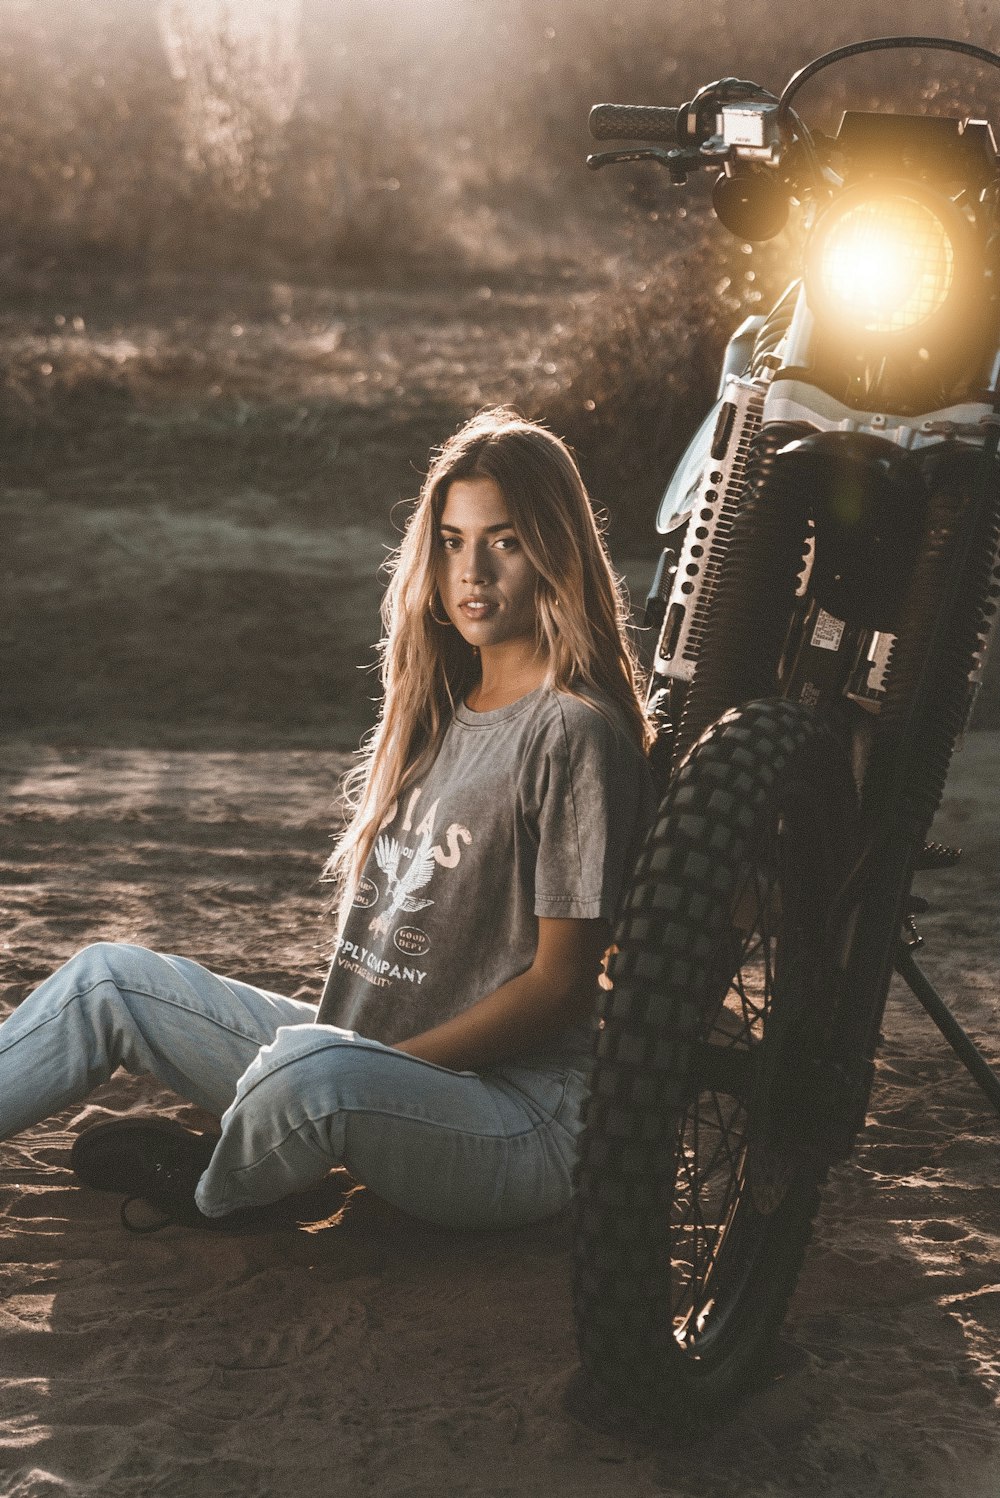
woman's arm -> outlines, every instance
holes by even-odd
[[[545,1046],[570,1026],[590,1017],[601,960],[610,940],[609,924],[603,920],[539,918],[538,946],[531,967],[451,1019],[395,1046],[399,1050],[453,1070],[481,1070]]]

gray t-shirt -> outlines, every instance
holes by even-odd
[[[417,784],[407,787],[381,828],[342,931],[322,997],[318,1018],[388,1044],[407,1039],[451,1018],[531,966],[537,947],[538,917],[613,918],[640,841],[654,809],[648,762],[625,730],[576,697],[542,687],[504,708],[481,713],[459,705],[434,761]],[[570,1030],[551,1050],[578,1055],[590,1045],[587,1026]],[[605,708],[618,725],[622,723],[616,708]]]

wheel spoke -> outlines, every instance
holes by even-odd
[[[707,1162],[698,1171],[698,1181],[707,1181],[711,1179],[723,1154],[727,1156],[730,1162],[730,1174],[739,1169],[726,1142],[725,1133],[721,1133],[719,1141]],[[703,1119],[701,1124],[712,1130],[718,1129],[719,1125],[715,1119]]]
[[[684,1184],[675,1201],[671,1251],[674,1285],[672,1312],[679,1337],[688,1344],[695,1341],[701,1329],[698,1323],[715,1296],[713,1275],[729,1224],[742,1198],[745,1163],[747,1112],[757,1079],[761,1042],[774,997],[773,935],[770,926],[779,897],[777,878],[765,872],[776,867],[771,846],[767,857],[756,864],[751,874],[754,915],[751,931],[735,931],[730,991],[695,1054],[691,1076],[698,1093],[686,1115],[679,1172]],[[734,1107],[724,1106],[720,1098],[732,1099]]]
[[[716,1157],[723,1151],[729,1162],[731,1180],[735,1181],[739,1178],[741,1167],[741,1160],[734,1154],[729,1142],[730,1138],[732,1125],[723,1118],[717,1095],[713,1091],[712,1096],[713,1106],[717,1115],[720,1134],[720,1147]]]
[[[683,1209],[675,1218],[672,1230],[672,1257],[675,1291],[671,1312],[675,1320],[689,1329],[712,1297],[712,1274],[724,1230],[740,1197],[742,1185],[742,1161],[745,1138],[736,1123],[746,1117],[743,1106],[724,1111],[716,1091],[708,1091],[710,1113],[702,1111],[703,1093],[698,1100],[699,1106],[689,1112],[679,1166],[685,1182],[684,1192],[674,1202]]]
[[[702,1230],[706,1231],[706,1226],[701,1210],[700,1173],[692,1173],[692,1203],[695,1208],[698,1223]],[[699,1158],[700,1116],[696,1109],[693,1116],[692,1159],[695,1163]],[[694,1248],[693,1281],[695,1285],[700,1281],[700,1254],[701,1234],[696,1234]]]

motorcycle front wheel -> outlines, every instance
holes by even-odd
[[[826,1170],[824,1130],[830,1123],[829,1051],[841,933],[831,927],[834,899],[856,856],[856,795],[845,752],[806,708],[778,699],[750,703],[725,715],[699,740],[674,776],[637,866],[619,926],[580,1145],[574,1236],[574,1312],[591,1409],[604,1402],[653,1422],[696,1422],[737,1401],[767,1375],[779,1330],[802,1263]]]

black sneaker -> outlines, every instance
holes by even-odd
[[[106,1121],[82,1132],[75,1141],[70,1154],[70,1166],[83,1183],[95,1189],[122,1193],[126,1198],[121,1207],[122,1224],[132,1232],[153,1232],[171,1223],[223,1231],[246,1226],[246,1213],[229,1214],[221,1218],[206,1217],[195,1204],[195,1188],[221,1136],[217,1133],[198,1133],[170,1120],[145,1115]],[[158,1209],[159,1216],[147,1221],[137,1219],[131,1208],[139,1201]]]

